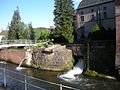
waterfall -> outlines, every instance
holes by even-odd
[[[70,70],[62,75],[59,76],[59,78],[64,79],[75,79],[76,78],[75,75],[78,75],[82,73],[84,68],[84,60],[83,59],[79,60],[79,61],[74,67],[72,70]]]
[[[21,66],[24,61],[28,59],[25,58],[23,59],[22,59],[19,65],[16,69],[18,70],[22,69]]]

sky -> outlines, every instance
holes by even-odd
[[[0,0],[0,29],[6,30],[8,25],[9,22],[10,24],[14,11],[14,9],[15,11],[18,5],[19,9],[21,18],[21,22],[22,21],[27,24],[31,22],[32,22],[33,27],[35,28],[40,27],[44,27],[49,28],[50,26],[54,26],[54,22],[53,21],[54,17],[53,13],[54,7],[54,0]],[[74,8],[77,8],[79,4],[79,2],[82,0],[73,0],[74,2]]]

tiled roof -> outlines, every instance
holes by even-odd
[[[77,9],[82,8],[94,5],[107,2],[111,1],[115,1],[113,0],[82,0],[79,5],[78,7],[79,8]]]
[[[6,35],[4,34],[8,31],[4,30],[1,32],[0,31],[0,35]]]

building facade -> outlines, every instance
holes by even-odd
[[[77,9],[76,10],[75,28],[75,32],[73,33],[75,33],[76,41],[79,42],[80,42],[80,41],[83,37],[84,35],[84,38],[87,38],[89,34],[92,30],[92,29],[97,23],[100,26],[104,27],[106,29],[115,29],[115,1],[113,0],[82,0],[79,5]]]
[[[116,11],[116,15],[115,13],[116,17],[116,69],[118,69],[120,75],[120,0],[115,0],[116,8],[115,7]]]
[[[6,31],[4,30],[0,30],[0,43],[3,37],[5,37],[5,35]]]

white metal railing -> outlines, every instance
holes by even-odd
[[[35,89],[33,90],[47,90],[44,85],[42,88],[42,86],[38,86],[32,83],[34,82],[31,81],[35,81],[39,82],[44,83],[45,86],[47,83],[48,86],[51,85],[55,87],[56,87],[58,88],[55,90],[59,90],[57,89],[61,90],[67,89],[72,90],[81,90],[79,89],[68,86],[64,86],[66,85],[59,84],[44,80],[33,77],[28,75],[24,74],[14,71],[4,68],[0,68],[0,76],[2,77],[3,74],[3,80],[4,86],[7,86],[9,82],[8,83],[8,79],[11,79],[13,83],[14,82],[16,81],[23,84],[24,84],[24,90],[29,90],[28,87],[31,86],[29,87],[34,87]],[[24,80],[20,80],[19,74],[22,78],[23,77],[22,79]],[[15,75],[19,76],[17,77],[13,76]]]
[[[0,43],[0,45],[13,44],[33,44],[43,42],[39,40],[1,40]]]

